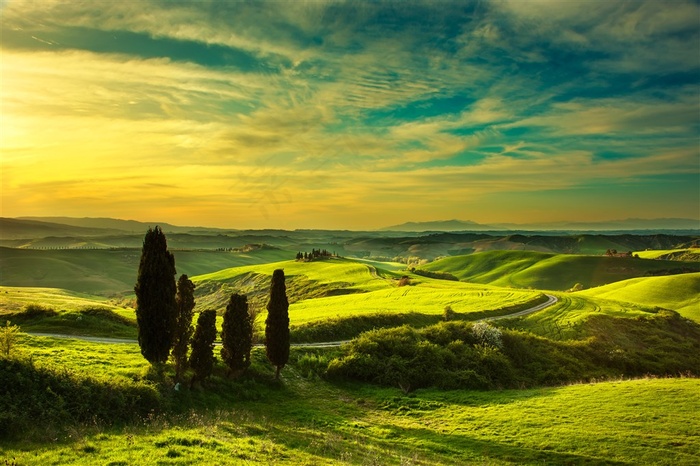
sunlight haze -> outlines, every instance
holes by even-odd
[[[676,217],[700,218],[700,6],[695,1],[647,2],[451,1],[365,2],[31,2],[1,1],[0,143],[3,217],[34,216],[106,217],[230,228],[319,228],[374,229],[409,221],[459,219],[488,224]]]

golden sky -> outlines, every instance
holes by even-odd
[[[1,3],[0,143],[3,216],[106,217],[233,228],[376,228],[404,222],[459,218],[483,223],[676,217],[700,219],[700,9],[694,1],[677,1],[672,9],[657,1],[604,3],[528,1],[460,2],[174,2],[29,2],[9,0]]]

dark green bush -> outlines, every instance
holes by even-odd
[[[483,339],[484,327],[475,332],[475,325],[464,322],[446,322],[419,330],[406,326],[364,333],[347,346],[344,355],[331,361],[327,371],[328,376],[355,379],[383,385],[397,386],[407,391],[423,387],[487,389],[494,388],[513,388],[552,385],[603,378],[654,375],[700,374],[700,326],[672,312],[663,311],[654,316],[631,319],[617,318],[601,315],[592,318],[583,325],[584,340],[556,341],[515,330],[502,330],[498,339]]]
[[[55,428],[73,423],[99,423],[107,425],[129,422],[145,418],[161,408],[162,401],[159,393],[153,386],[143,382],[136,382],[119,379],[99,380],[74,373],[65,369],[39,368],[24,360],[12,360],[2,358],[0,362],[0,386],[4,392],[0,399],[0,438],[18,437],[27,432],[50,427]]]

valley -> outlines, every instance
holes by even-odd
[[[256,342],[264,341],[265,308],[273,270],[284,269],[289,303],[291,357],[278,383],[260,345],[253,349],[253,365],[242,380],[230,379],[219,362],[207,387],[172,393],[172,373],[155,374],[138,352],[134,289],[140,254],[140,236],[112,231],[77,237],[72,225],[40,227],[33,221],[13,230],[21,239],[4,239],[0,251],[0,318],[22,329],[13,359],[1,358],[4,383],[14,387],[26,371],[25,393],[30,379],[49,388],[53,396],[35,399],[39,427],[14,410],[24,395],[13,388],[3,407],[5,418],[19,429],[2,431],[3,456],[20,464],[71,464],[194,463],[305,464],[542,464],[695,464],[698,442],[689,426],[697,423],[700,358],[700,261],[695,260],[698,235],[495,235],[464,232],[445,233],[282,231],[181,231],[168,234],[178,274],[186,273],[195,284],[195,313],[216,309],[218,332],[222,326],[221,313],[232,293],[243,293],[258,315],[254,329]],[[479,321],[503,335],[504,346],[491,355],[440,340],[442,332],[469,332]],[[112,402],[141,419],[111,417],[108,405],[99,405],[116,391],[122,394]],[[462,366],[449,366],[451,358],[473,358],[483,358],[467,379]],[[405,368],[441,354],[422,371],[444,370],[425,379]],[[329,250],[332,256],[313,260],[293,260],[298,251]],[[115,339],[123,345],[49,337],[40,334]],[[623,258],[605,255],[609,248],[631,252]],[[389,360],[378,348],[393,344]],[[80,391],[87,395],[82,402],[69,400]],[[70,236],[41,237],[48,230]],[[368,366],[355,365],[366,356]],[[472,339],[455,335],[456,342]],[[322,343],[348,341],[340,346]]]

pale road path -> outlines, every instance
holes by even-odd
[[[52,333],[30,332],[24,332],[29,335],[42,337],[74,339],[91,342],[113,344],[136,344],[137,340],[114,338],[99,337]],[[544,309],[558,302],[558,297],[547,294],[548,300],[542,304],[514,313],[495,317],[479,319],[485,322],[527,315]],[[338,341],[311,343],[294,343],[290,345],[291,347],[308,348],[319,348],[338,347],[350,341],[351,340]],[[215,343],[215,346],[220,346],[222,343]],[[265,346],[260,344],[254,346],[259,347]]]

